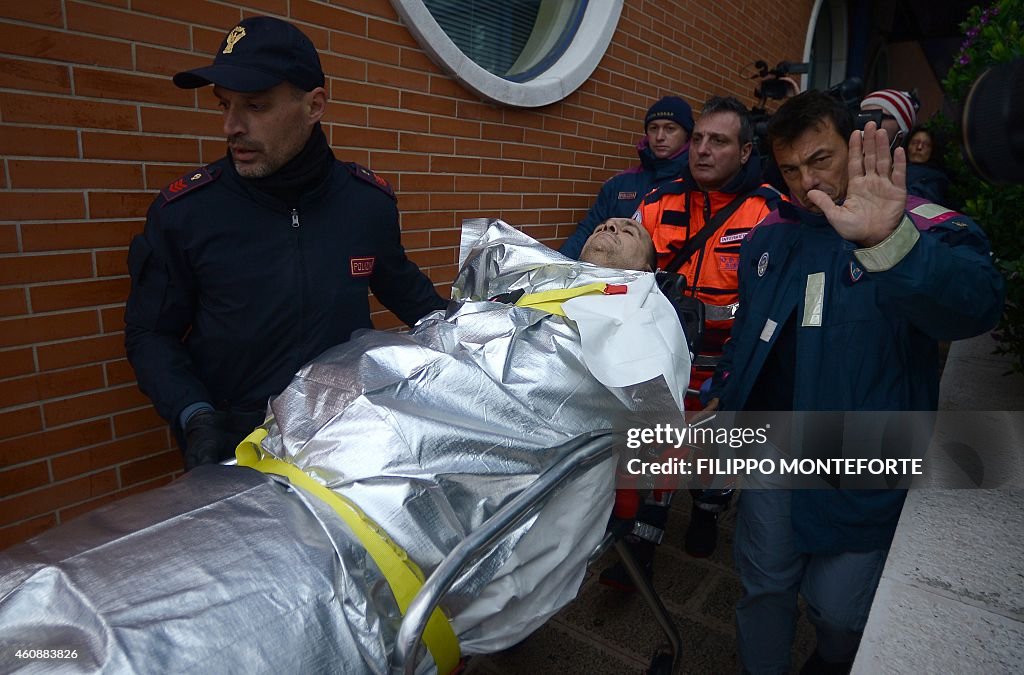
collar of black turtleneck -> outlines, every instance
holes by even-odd
[[[257,189],[285,202],[291,208],[298,208],[300,196],[321,183],[326,177],[331,169],[334,157],[321,126],[318,122],[313,129],[309,139],[300,152],[270,176],[259,178],[241,178]]]

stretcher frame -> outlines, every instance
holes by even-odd
[[[614,451],[614,437],[611,431],[605,430],[582,435],[562,445],[559,450],[561,458],[526,489],[499,510],[455,547],[428,578],[406,611],[395,639],[390,671],[391,675],[414,675],[423,646],[421,639],[428,619],[462,571],[501,540],[504,535],[542,508],[547,498],[574,476],[611,456]],[[622,538],[622,532],[615,529],[608,531],[601,543],[588,559],[592,564],[609,548],[614,548],[621,559],[631,579],[654,615],[668,642],[654,655],[649,673],[661,675],[675,672],[681,652],[681,639],[677,626]]]

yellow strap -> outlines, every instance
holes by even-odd
[[[423,584],[424,576],[421,570],[395,542],[354,503],[324,486],[296,466],[263,452],[260,443],[269,434],[265,428],[259,426],[235,448],[238,465],[253,468],[265,473],[283,476],[293,485],[317,497],[330,506],[347,524],[382,572],[392,590],[403,616]],[[457,667],[461,656],[457,638],[448,620],[438,606],[432,613],[423,632],[423,640],[432,656],[439,673],[450,673]]]
[[[588,294],[603,294],[608,284],[601,282],[597,282],[573,288],[561,289],[556,289],[523,295],[515,304],[524,307],[530,307],[564,317],[565,313],[562,309],[562,303],[566,300]]]

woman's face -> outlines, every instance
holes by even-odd
[[[911,163],[916,163],[920,164],[928,162],[931,157],[933,147],[931,138],[929,134],[920,130],[912,136],[908,144],[908,158]]]

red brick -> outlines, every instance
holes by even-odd
[[[122,334],[117,333],[92,338],[80,339],[74,341],[40,346],[36,348],[40,371],[56,369],[77,365],[115,360],[124,356],[124,338]]]
[[[155,44],[181,48],[189,48],[191,41],[189,28],[185,25],[154,18],[137,12],[126,12],[83,4],[78,2],[66,1],[67,26],[70,30],[120,38],[150,44]]]
[[[76,132],[68,130],[6,125],[0,125],[0,154],[8,157],[21,155],[32,156],[77,157],[78,153],[78,144]]]
[[[0,495],[10,496],[46,485],[50,480],[46,462],[36,462],[36,463],[5,470],[0,470]]]
[[[121,332],[125,329],[124,314],[124,306],[104,308],[100,310],[101,328],[103,333]]]
[[[396,65],[400,62],[400,50],[398,46],[358,37],[353,35],[332,32],[330,36],[330,52],[364,58],[368,62],[386,63]]]
[[[407,91],[401,91],[401,107],[406,110],[444,115],[454,117],[456,114],[456,105],[454,101],[424,94]]]
[[[0,438],[10,438],[32,433],[42,429],[41,411],[38,405],[0,413]]]
[[[123,302],[127,296],[129,288],[129,279],[109,279],[32,287],[30,293],[31,303],[34,311],[50,311]]]
[[[503,118],[502,111],[496,104],[473,101],[457,101],[458,117],[464,119],[478,120],[483,121],[501,123]]]
[[[522,176],[524,172],[524,166],[523,162],[519,161],[495,159],[483,159],[481,165],[481,169],[480,173],[487,175],[508,176]]]
[[[400,136],[400,142],[399,149],[403,152],[422,152],[431,153],[452,154],[455,150],[455,139],[424,134],[403,132]]]
[[[91,132],[82,132],[83,157],[90,159],[110,159],[133,160],[152,162],[182,162],[192,164],[199,164],[199,147],[197,139],[146,135]]]
[[[76,95],[128,101],[142,101],[150,103],[187,107],[193,105],[195,99],[193,90],[184,90],[177,87],[166,77],[122,73],[89,69],[75,67],[75,89]]]
[[[103,365],[107,386],[115,386],[135,382],[135,373],[131,365],[126,359],[108,362]]]
[[[461,192],[496,192],[501,190],[501,178],[496,176],[456,176],[454,191]]]
[[[457,252],[451,248],[447,250],[437,250],[415,251],[409,253],[409,258],[415,262],[419,267],[428,267],[433,265],[452,264],[457,259]]]
[[[191,136],[195,135],[213,137],[224,139],[222,116],[219,112],[156,108],[143,105],[141,109],[142,131],[146,134],[175,134]],[[220,155],[224,154],[222,145]]]
[[[17,236],[17,228],[13,225],[0,225],[0,253],[18,253]]]
[[[87,253],[60,253],[53,255],[23,255],[0,258],[4,264],[0,264],[0,284],[31,284],[37,282],[61,281],[71,279],[87,279],[92,277],[92,256]]]
[[[189,23],[195,22],[198,18],[207,25],[229,27],[236,23],[242,18],[239,9],[230,5],[219,4],[202,0],[178,0],[174,2],[167,2],[163,0],[131,0],[132,10],[145,14],[180,20]]]
[[[458,230],[434,230],[430,232],[430,247],[458,247],[461,240],[461,232]]]
[[[31,348],[4,350],[0,351],[0,378],[7,378],[27,374],[33,372],[35,368],[33,353]]]
[[[380,85],[397,87],[403,89],[402,96],[405,97],[407,89],[426,93],[429,85],[429,75],[376,63],[369,63],[367,67],[367,81]]]
[[[96,311],[80,311],[75,312],[0,320],[0,347],[19,345],[84,336],[97,333],[99,326]]]
[[[111,436],[110,419],[104,419],[14,438],[0,442],[0,467],[5,467],[79,448],[110,440]]]
[[[55,457],[51,461],[55,481],[59,481],[145,457],[167,449],[166,434],[161,430],[154,430],[147,433],[119,439],[79,451]]]
[[[88,192],[90,218],[106,218],[117,219],[137,217],[144,217],[156,196],[156,193],[140,192],[127,193],[123,192]]]
[[[161,429],[166,435],[169,430],[166,422],[157,414],[152,406],[147,407],[136,410],[115,415],[113,419],[116,438],[152,429]]]
[[[502,189],[506,192],[522,194],[523,193],[536,193],[541,192],[541,184],[538,179],[528,178],[502,177]]]
[[[15,122],[57,125],[85,128],[132,130],[137,128],[135,107],[130,105],[98,102],[73,98],[7,93],[1,93],[0,98],[0,109],[6,122]]]
[[[391,44],[395,44],[410,47],[418,47],[418,43],[407,28],[399,22],[390,22],[371,19],[368,22],[368,27],[367,36],[372,39],[377,40]]]
[[[250,8],[260,10],[257,14],[266,15],[274,15],[283,16],[288,13],[288,0],[244,0],[236,3],[244,8]],[[247,17],[253,14],[250,12],[246,12]]]
[[[98,65],[109,67],[130,69],[132,65],[131,45],[123,42],[19,25],[0,23],[0,44],[4,52],[32,57],[79,64]],[[28,5],[33,3],[18,3]]]
[[[126,264],[128,249],[122,249],[95,251],[96,270],[96,277],[102,277],[123,276],[128,274],[127,263]]]
[[[0,316],[15,316],[27,314],[28,310],[25,291],[23,288],[10,288],[6,289],[0,289]],[[0,270],[4,269],[0,266]]]
[[[439,96],[463,99],[467,98],[469,92],[456,81],[446,74],[441,74],[437,75],[431,75],[430,82],[430,93]]]
[[[384,109],[398,108],[400,103],[400,92],[396,89],[365,83],[349,83],[333,80],[331,84],[331,97],[346,102],[364,104],[371,106],[369,113],[378,112]],[[392,113],[397,112],[391,109]]]
[[[442,73],[440,68],[435,64],[418,48],[406,49],[404,48],[400,50],[400,66],[421,71],[434,75]]]
[[[505,141],[521,143],[526,131],[522,128],[497,124],[484,123],[482,126],[482,138],[489,140]]]
[[[341,78],[345,80],[365,81],[367,73],[367,62],[358,58],[340,56],[324,52],[320,54],[322,68],[327,78]],[[339,83],[343,88],[345,83]]]
[[[487,209],[518,209],[522,207],[522,196],[518,194],[484,194],[482,197],[482,202],[487,205]],[[491,212],[490,216],[495,215]]]
[[[55,426],[130,409],[147,403],[148,399],[134,386],[127,386],[78,396],[59,401],[43,404],[44,414],[48,426]]]
[[[365,17],[348,11],[305,0],[291,0],[290,13],[291,18],[298,21],[340,31],[346,34],[338,37],[345,39],[353,35],[365,37],[367,29],[367,21]]]
[[[0,253],[15,253],[19,252],[18,234],[16,226],[12,225],[0,225]]]
[[[419,230],[427,230],[442,227],[450,227],[456,225],[453,214],[449,213],[445,214],[439,213],[411,213],[408,211],[403,211],[401,222],[403,232]]]
[[[61,0],[37,0],[33,2],[21,3],[5,3],[3,10],[3,18],[16,19],[34,23],[46,24],[58,27],[62,25],[62,19]]]
[[[164,76],[167,86],[173,87],[170,77],[181,71],[209,65],[211,60],[208,56],[191,53],[136,44],[136,63],[135,68],[136,72],[154,74]]]
[[[128,245],[134,235],[142,231],[144,224],[140,221],[134,221],[45,223],[27,224],[22,225],[22,244],[26,252],[98,248]]]
[[[168,451],[155,456],[139,460],[119,467],[122,485],[129,486],[161,476],[183,471],[183,459],[181,453],[176,450],[168,450]]]
[[[79,219],[85,216],[84,202],[81,193],[33,192],[0,192],[0,217],[11,220],[74,219]]]
[[[480,174],[481,160],[477,158],[465,157],[455,157],[433,156],[430,163],[431,171],[439,173],[453,173]]]
[[[440,211],[474,209],[480,208],[480,199],[479,194],[456,193],[454,194],[434,194],[430,195],[430,209],[433,211]]]
[[[19,544],[47,530],[56,525],[56,518],[52,513],[47,515],[15,524],[7,527],[0,528],[0,551],[14,545]]]
[[[435,191],[452,192],[454,188],[456,177],[449,175],[443,175],[408,173],[401,173],[399,176],[399,185],[398,192],[431,192]]]
[[[502,144],[498,142],[473,139],[456,139],[456,154],[463,156],[474,156],[492,158],[501,156],[502,148]]]
[[[37,188],[93,188],[138,189],[142,187],[142,170],[137,164],[74,162],[51,160],[8,160],[11,184],[14,189]]]
[[[41,401],[105,387],[105,382],[102,367],[98,365],[34,375],[4,381],[0,390],[0,408]]]
[[[0,87],[33,91],[42,91],[58,93],[71,93],[70,76],[68,67],[0,57]]]
[[[12,498],[0,499],[0,524],[9,524],[22,520],[110,492],[117,489],[117,476],[115,470],[110,470],[28,492]]]
[[[377,172],[390,171],[400,172],[405,171],[425,172],[430,170],[430,156],[419,154],[414,155],[401,152],[373,152],[367,164]],[[345,151],[345,155],[350,155],[350,151]],[[407,204],[403,205],[403,209],[408,208]]]
[[[447,117],[437,116],[430,116],[430,133],[440,135],[473,138],[481,138],[481,123],[470,120],[452,119]]]

